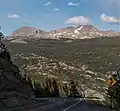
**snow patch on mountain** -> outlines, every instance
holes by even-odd
[[[81,26],[73,27],[68,27],[54,30],[50,31],[49,32],[34,28],[30,27],[23,27],[19,29],[14,32],[13,33],[11,37],[7,39],[16,39],[20,38],[24,40],[25,39],[59,39],[57,40],[62,39],[89,39],[103,37],[111,37],[120,36],[120,32],[110,31],[103,31],[99,30],[95,27],[91,25],[79,25]]]
[[[82,25],[81,27],[75,30],[74,33],[75,33],[79,34],[79,30],[80,32],[83,27]]]

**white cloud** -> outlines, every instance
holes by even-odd
[[[47,2],[43,5],[47,6],[53,4],[51,2]]]
[[[8,18],[19,18],[21,17],[17,14],[9,13],[8,16]]]
[[[70,2],[67,4],[70,6],[76,6],[80,5],[80,3],[76,3]]]
[[[90,21],[91,20],[87,17],[81,16],[76,16],[74,17],[70,18],[64,22],[68,24],[79,25],[85,25],[89,23]]]
[[[108,16],[103,13],[102,15],[101,13],[100,19],[104,22],[110,23],[113,24],[120,23],[120,18],[119,17],[109,16]]]
[[[61,9],[57,8],[54,8],[53,11],[59,11]]]
[[[120,0],[97,0],[98,1],[98,3],[101,7],[102,9],[107,11],[108,10],[108,11],[112,11],[113,10],[116,11],[118,14],[120,9]],[[117,11],[118,11],[118,12]]]

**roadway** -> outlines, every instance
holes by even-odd
[[[90,101],[82,99],[80,99],[68,100],[70,99],[66,100],[63,102],[63,100],[61,104],[57,104],[51,107],[46,108],[41,111],[113,111],[109,109],[100,105],[98,105]],[[37,110],[35,111],[39,111],[41,110]]]
[[[82,99],[75,99],[71,98],[71,99],[60,98],[54,99],[54,98],[52,99],[48,99],[48,101],[42,103],[38,103],[38,104],[32,106],[32,105],[25,107],[18,108],[10,110],[8,111],[111,111],[113,110],[109,110],[109,109],[99,105],[97,105],[94,103],[90,101]]]

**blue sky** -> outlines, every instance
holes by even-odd
[[[68,26],[84,24],[91,24],[99,28],[100,29],[111,29],[116,30],[116,23],[120,22],[120,19],[114,16],[120,16],[120,0],[0,0],[0,15],[1,13],[0,20],[0,25],[3,27],[2,30],[3,31],[5,35],[9,35],[15,30],[23,26],[29,26],[38,28],[46,30],[49,30],[56,29]]]

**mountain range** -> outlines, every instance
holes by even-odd
[[[79,25],[81,26],[73,27],[68,27],[60,29],[50,31],[46,31],[34,28],[28,27],[23,27],[13,32],[13,34],[6,40],[4,42],[8,48],[12,56],[12,60],[20,69],[21,74],[25,74],[30,75],[32,79],[37,81],[40,82],[44,82],[46,77],[53,77],[57,79],[59,81],[65,83],[69,83],[69,81],[73,75],[74,75],[80,87],[84,88],[85,95],[91,97],[91,96],[98,97],[103,101],[105,101],[106,89],[108,87],[105,81],[107,80],[109,75],[116,72],[116,70],[120,65],[120,38],[115,36],[120,36],[120,33],[112,30],[104,31],[102,31],[91,25]],[[67,39],[74,39],[72,40],[65,40]],[[85,39],[86,40],[81,40],[81,39]]]
[[[91,25],[80,25],[76,27],[68,27],[54,30],[50,31],[46,31],[39,29],[31,27],[22,27],[12,33],[11,37],[8,39],[32,39],[30,38],[35,39],[89,39],[93,38],[108,37],[112,37],[119,36],[120,34],[120,32],[116,32],[112,30],[103,31],[96,28],[95,26]]]

